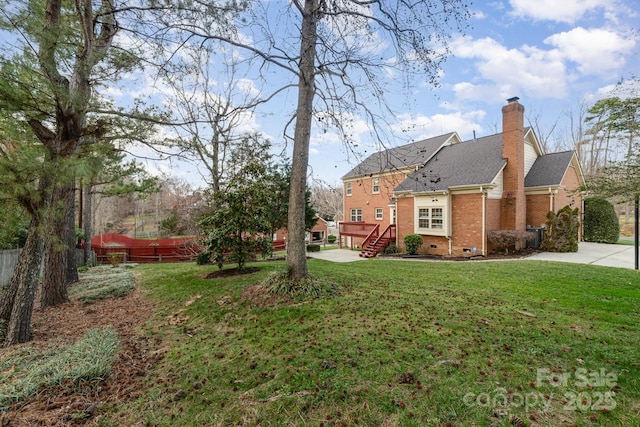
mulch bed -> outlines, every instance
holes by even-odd
[[[121,297],[110,298],[86,305],[78,301],[71,301],[58,307],[41,310],[37,307],[33,314],[33,340],[28,345],[44,348],[75,342],[89,329],[99,327],[111,327],[118,332],[121,344],[118,361],[114,367],[111,376],[102,380],[88,381],[81,384],[63,384],[53,388],[42,389],[32,398],[15,404],[0,413],[0,427],[11,426],[87,426],[98,425],[101,412],[116,405],[120,402],[140,396],[145,375],[162,357],[162,353],[156,350],[160,343],[146,337],[137,335],[136,329],[147,321],[152,313],[152,304],[139,292],[135,290]],[[85,414],[80,419],[77,414]]]
[[[464,256],[466,255],[432,255],[426,254],[413,256],[404,254],[379,254],[378,258],[412,259],[439,261],[467,261],[490,260],[513,259],[517,259],[524,258],[539,252],[539,250],[530,248],[520,250],[506,254],[489,254],[485,256],[479,255],[472,256],[472,255]]]

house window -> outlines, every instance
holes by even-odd
[[[348,182],[344,185],[346,185],[346,194],[347,196],[351,196],[352,194],[352,184],[351,182]]]
[[[355,208],[350,210],[350,218],[351,222],[361,222],[362,220],[362,209],[358,208]]]
[[[434,229],[443,229],[443,209],[441,208],[432,208],[431,211],[431,228]]]
[[[375,211],[375,219],[378,220],[382,220],[383,218],[383,208],[376,208]]]
[[[429,208],[420,208],[418,214],[418,227],[421,228],[429,228],[430,210]]]
[[[380,192],[380,182],[379,178],[375,177],[377,178],[372,178],[372,193],[376,194]]]
[[[444,226],[443,208],[418,208],[418,227],[424,229],[442,230]]]

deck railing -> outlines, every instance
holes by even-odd
[[[379,227],[378,224],[370,224],[362,222],[339,222],[339,235],[362,237],[366,237],[377,227]]]
[[[362,248],[366,248],[369,243],[375,241],[377,241],[379,233],[379,226],[377,223],[375,226],[365,238],[362,243]]]

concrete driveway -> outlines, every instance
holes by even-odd
[[[554,253],[544,252],[532,255],[525,259],[532,260],[554,261],[605,266],[634,269],[635,267],[634,257],[635,253],[634,247],[630,245],[618,245],[581,242],[577,253]],[[312,258],[321,259],[333,262],[345,262],[364,261],[366,258],[359,257],[359,252],[346,249],[334,249],[317,252],[313,252],[306,254]]]
[[[311,258],[321,259],[333,262],[345,262],[362,261],[367,259],[360,256],[358,251],[354,251],[347,249],[332,249],[316,252],[307,252],[307,256]]]
[[[605,266],[635,269],[635,263],[634,259],[635,253],[634,246],[630,245],[605,244],[585,242],[580,242],[578,252],[572,253],[554,253],[546,252],[535,254],[526,258],[532,260],[539,260],[564,262]]]

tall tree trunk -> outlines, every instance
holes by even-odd
[[[288,234],[289,238],[286,261],[289,278],[293,280],[308,277],[308,270],[305,247],[305,199],[313,107],[313,101],[315,93],[315,60],[317,36],[317,23],[319,19],[319,9],[318,0],[306,0],[302,20],[302,32],[300,52],[300,70],[298,88],[298,103],[296,117],[290,186],[288,214]]]
[[[25,244],[21,252],[7,291],[3,293],[0,302],[0,318],[6,326],[6,332],[3,347],[26,342],[30,339],[30,325],[41,266],[44,254],[45,238],[42,228],[42,224],[38,215],[34,215],[31,222]]]
[[[91,187],[90,182],[87,182],[83,189],[84,195],[83,199],[84,203],[83,217],[84,225],[84,235],[85,239],[83,253],[83,259],[85,265],[92,265],[91,251],[92,225],[92,198]]]
[[[79,280],[78,273],[78,265],[76,255],[76,248],[77,244],[75,219],[76,207],[76,192],[75,183],[72,183],[66,201],[67,205],[65,213],[66,228],[65,231],[66,235],[65,238],[66,242],[67,260],[65,275],[65,281],[66,285],[74,283]]]
[[[42,309],[58,305],[68,301],[67,286],[69,282],[68,272],[70,267],[77,271],[76,267],[74,250],[75,244],[74,197],[75,193],[73,182],[56,189],[53,197],[49,232],[50,236],[46,249],[46,262],[40,303]],[[68,240],[71,234],[71,248]],[[71,218],[71,228],[69,224]]]

